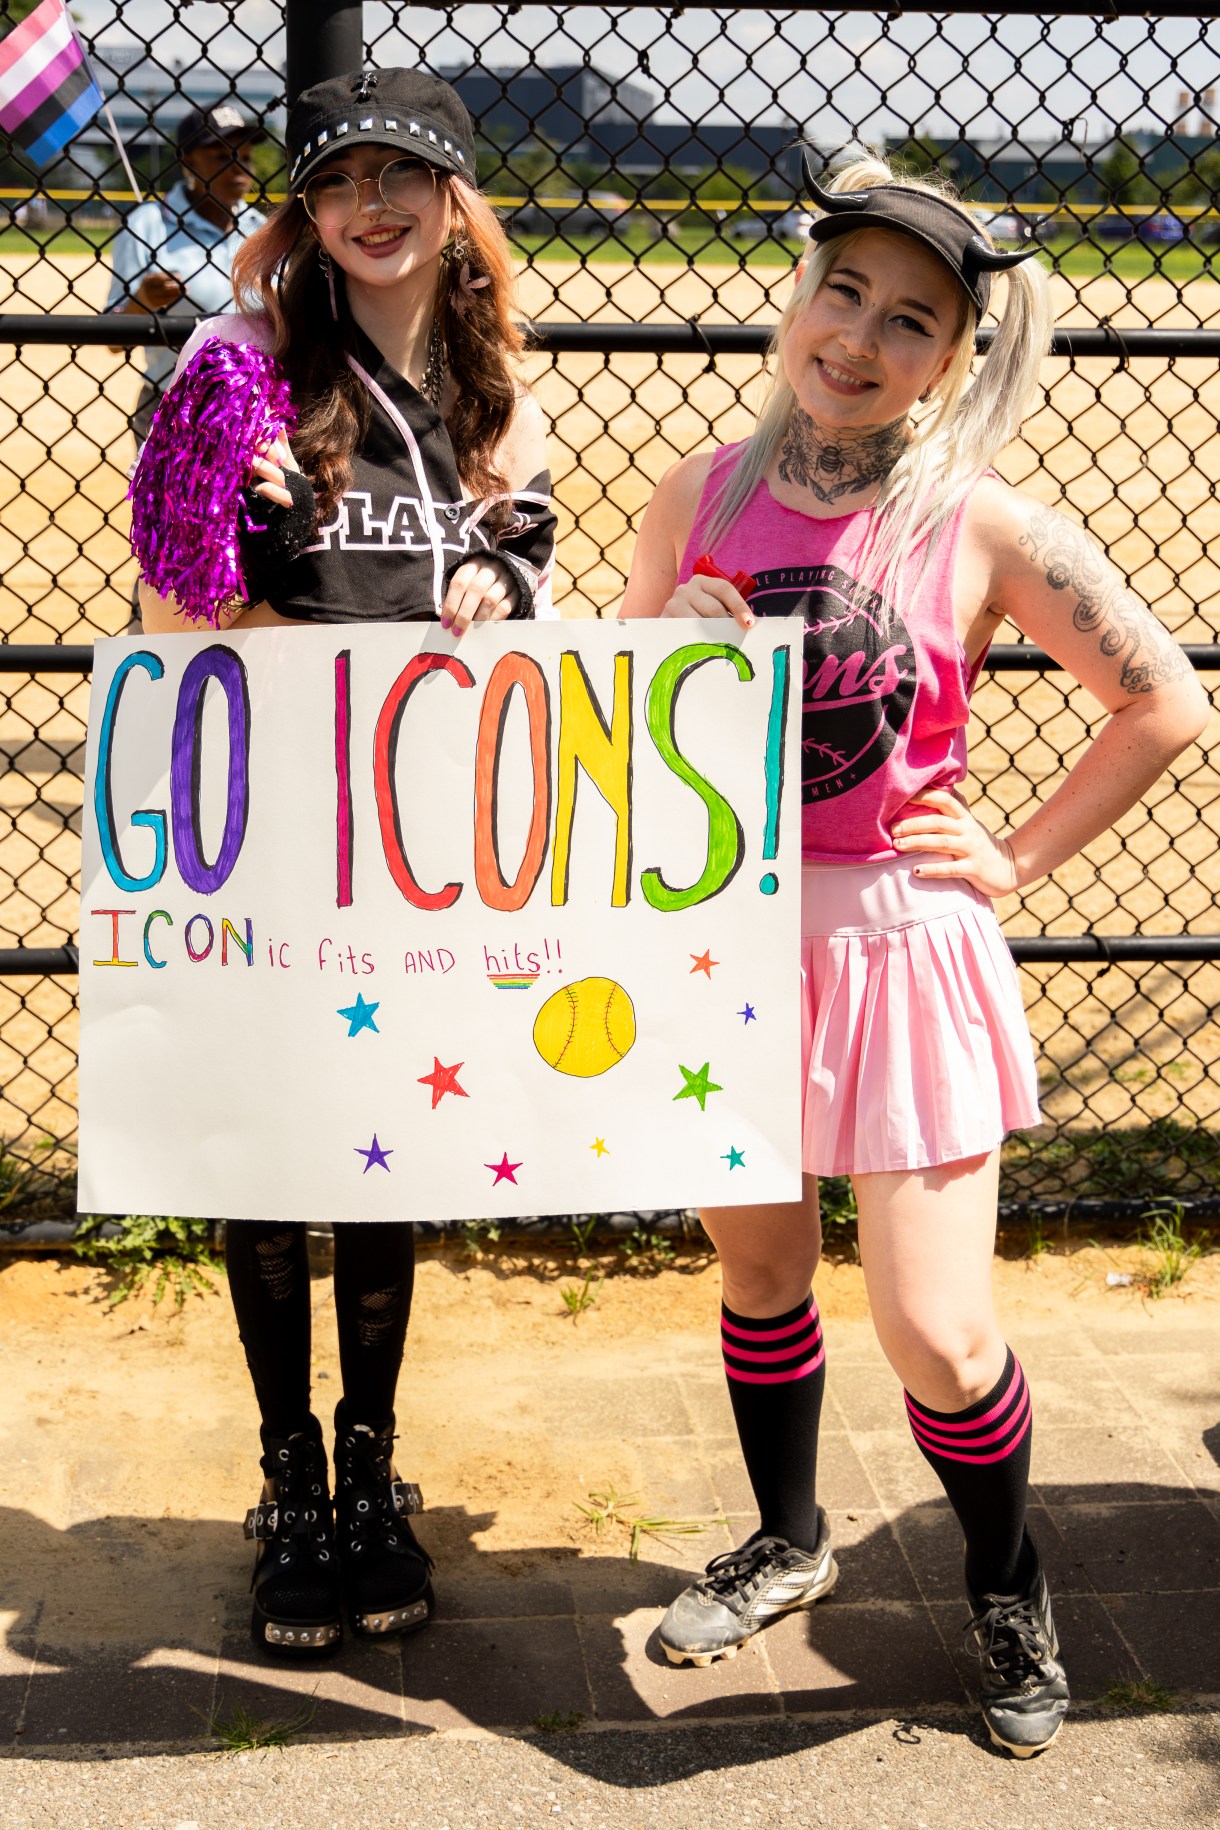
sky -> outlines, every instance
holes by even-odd
[[[1097,19],[907,15],[892,21],[875,14],[687,10],[677,18],[655,10],[525,6],[517,13],[476,3],[456,9],[458,31],[448,30],[444,12],[368,2],[363,11],[376,62],[449,66],[469,61],[471,44],[478,44],[484,64],[514,68],[526,62],[532,48],[540,65],[580,62],[589,48],[590,67],[605,76],[641,79],[659,99],[658,118],[790,120],[822,147],[889,136],[913,123],[941,138],[961,123],[975,139],[1003,136],[1015,122],[1023,139],[1058,139],[1069,124],[1077,142],[1106,140],[1117,130],[1151,127],[1179,118],[1183,91],[1194,97],[1220,84],[1220,21]],[[203,54],[220,67],[239,68],[255,55],[277,66],[284,56],[283,6],[260,0],[225,5],[193,0],[177,8],[157,0],[73,0],[73,13],[86,30],[110,44],[154,36],[158,61],[193,63]]]

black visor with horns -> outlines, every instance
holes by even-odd
[[[1036,251],[1034,247],[1008,252],[995,250],[958,206],[930,193],[904,186],[883,184],[859,191],[835,192],[824,189],[814,176],[808,154],[804,155],[806,186],[822,216],[812,224],[809,234],[812,241],[826,241],[857,229],[882,228],[910,235],[931,248],[954,272],[981,314],[987,309],[992,274],[1029,258]]]

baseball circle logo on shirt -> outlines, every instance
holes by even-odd
[[[914,647],[902,618],[893,607],[834,565],[785,567],[755,572],[757,587],[750,597],[751,608],[759,615],[801,615],[805,628],[802,703],[802,802],[816,802],[845,793],[874,773],[886,761],[911,710],[916,684]]]

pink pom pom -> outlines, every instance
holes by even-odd
[[[238,551],[238,517],[254,457],[296,426],[288,385],[274,360],[255,346],[208,338],[175,382],[159,406],[128,490],[133,505],[131,542],[144,580],[163,597],[174,597],[186,618],[218,626],[220,608],[234,597],[247,596]]]

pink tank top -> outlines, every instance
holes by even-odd
[[[805,626],[802,710],[802,853],[806,862],[857,863],[894,857],[890,826],[922,790],[953,787],[966,775],[969,698],[983,658],[971,670],[955,630],[952,587],[964,507],[947,523],[919,582],[892,605],[858,583],[860,557],[872,521],[869,509],[822,520],[779,504],[763,480],[711,555],[729,576],[741,568],[758,580],[750,604],[757,615],[801,615]],[[704,535],[720,484],[743,446],[721,447],[712,464],[678,574],[679,584],[690,578],[696,558],[708,550]]]

